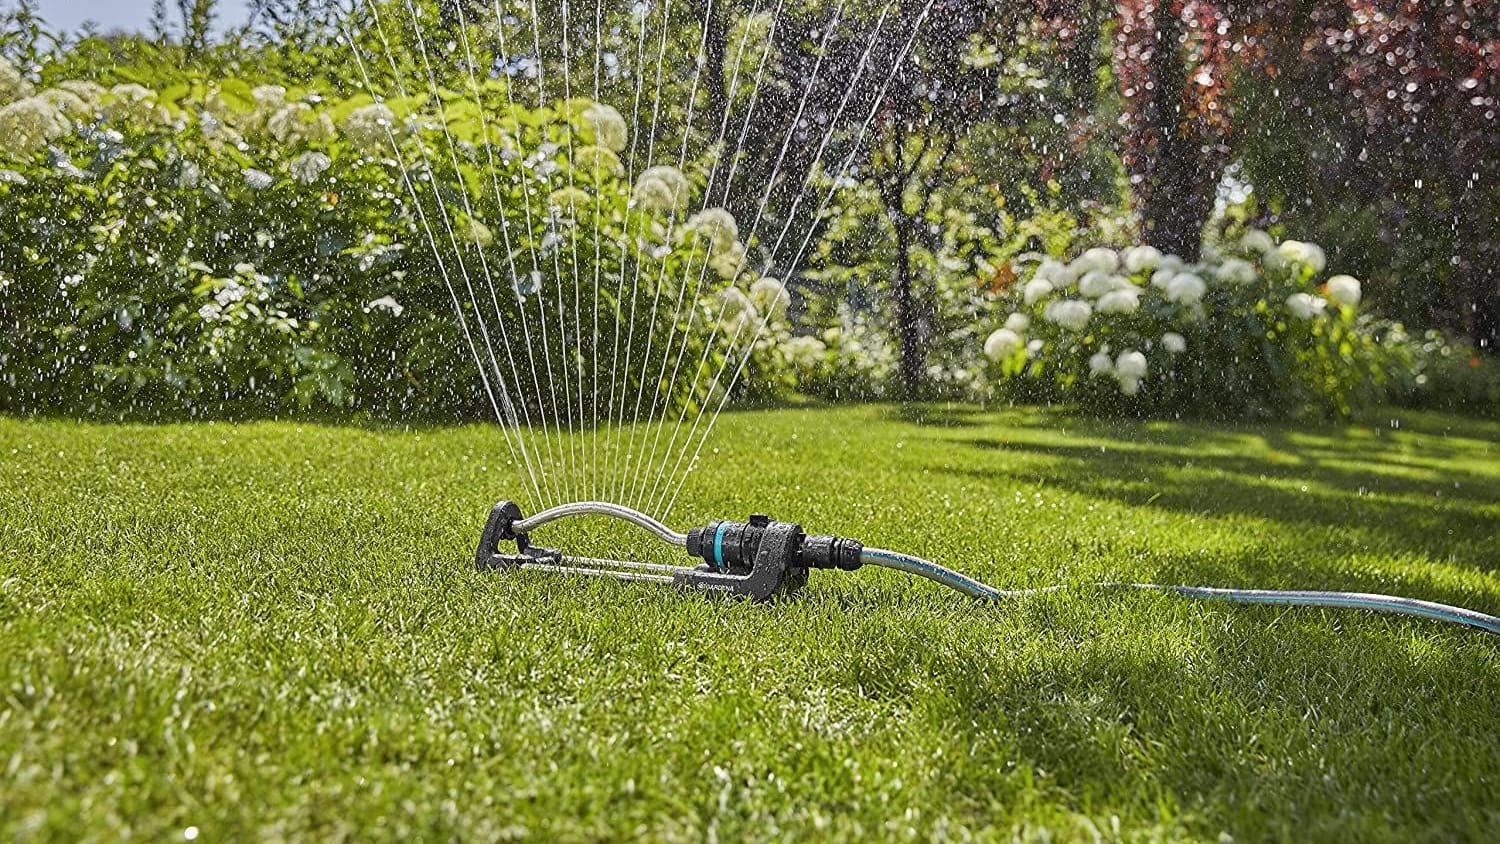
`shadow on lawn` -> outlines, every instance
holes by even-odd
[[[1045,658],[1022,674],[978,672],[966,654],[940,654],[929,668],[945,689],[943,700],[954,723],[1003,725],[1021,762],[1045,774],[1068,792],[1106,795],[1140,787],[1166,793],[1190,812],[1269,801],[1296,806],[1313,789],[1346,812],[1379,816],[1389,811],[1387,788],[1405,798],[1462,804],[1483,799],[1484,788],[1470,780],[1454,794],[1450,783],[1413,795],[1409,785],[1391,784],[1391,765],[1424,764],[1389,738],[1393,734],[1426,735],[1495,722],[1500,712],[1489,681],[1468,676],[1473,663],[1441,649],[1415,657],[1408,640],[1373,629],[1306,631],[1310,657],[1288,661],[1278,636],[1250,632],[1241,623],[1209,631],[1205,646],[1187,655],[1166,650],[1084,647],[1084,654]],[[1444,688],[1441,703],[1414,691]],[[1466,712],[1463,728],[1448,723],[1455,709]],[[1436,776],[1453,775],[1464,763],[1454,763]],[[1232,823],[1227,817],[1209,818],[1208,824]]]
[[[1500,476],[1487,423],[1475,422],[1455,431],[1422,418],[1416,425],[1404,425],[1400,438],[1366,428],[1235,428],[1083,422],[1071,425],[1066,442],[1037,442],[1032,428],[1017,429],[1014,438],[976,437],[954,441],[1002,457],[944,471],[985,481],[1033,479],[1080,494],[1141,506],[1212,516],[1244,516],[1329,529],[1329,538],[1356,545],[1352,550],[1393,549],[1486,571],[1496,571],[1500,522],[1492,511],[1500,496]],[[1007,461],[1002,455],[1027,455],[1041,460]]]

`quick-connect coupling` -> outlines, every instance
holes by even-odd
[[[706,527],[689,529],[687,536],[686,549],[690,555],[704,560],[713,571],[738,573],[748,571],[754,564],[763,538],[772,522],[764,515],[752,515],[746,522],[723,520],[710,522]],[[799,528],[794,536],[794,560],[789,561],[790,565],[806,569],[837,569],[852,571],[861,567],[862,544],[855,540],[828,535],[804,535]]]

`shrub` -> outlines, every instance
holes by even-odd
[[[578,414],[599,414],[605,392],[647,390],[664,407],[702,399],[711,380],[664,382],[656,378],[668,354],[716,366],[737,355],[727,338],[682,332],[682,347],[642,349],[649,334],[673,332],[726,287],[754,285],[732,216],[716,208],[687,220],[685,194],[701,186],[701,174],[657,166],[632,186],[615,155],[627,129],[615,110],[583,99],[538,109],[516,107],[493,86],[482,109],[472,100],[373,102],[363,95],[335,102],[309,92],[231,80],[158,92],[133,83],[109,89],[74,81],[38,93],[10,84],[10,103],[0,103],[0,216],[7,235],[0,239],[0,404],[7,410],[90,412],[280,413],[310,407],[355,409],[385,415],[488,415],[494,408],[479,386],[477,356],[491,377],[507,384],[517,412],[536,411],[571,380]],[[633,336],[635,364],[592,367]],[[758,350],[749,362],[752,380],[778,361]],[[666,202],[630,202],[643,192]]]
[[[1036,260],[1005,302],[1011,310],[1003,325],[991,326],[984,349],[993,388],[1013,399],[1074,402],[1093,412],[1224,417],[1284,417],[1310,413],[1341,416],[1382,397],[1394,358],[1380,339],[1382,325],[1359,316],[1360,282],[1346,275],[1325,276],[1325,256],[1317,245],[1290,240],[1277,245],[1261,231],[1251,230],[1229,243],[1205,247],[1203,260],[1192,264],[1144,245],[1122,250],[1092,248],[1066,263],[1048,257]]]

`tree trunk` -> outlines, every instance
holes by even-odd
[[[706,95],[707,107],[706,111],[711,129],[710,137],[717,137],[718,128],[729,105],[724,72],[727,49],[727,25],[729,0],[705,0],[711,7],[705,15],[704,49],[705,59],[702,82]]]
[[[922,352],[919,322],[915,307],[910,255],[912,241],[909,220],[901,208],[892,209],[892,221],[895,229],[897,244],[895,288],[895,309],[900,342],[899,373],[903,400],[914,401],[920,397],[924,359]]]
[[[1460,326],[1477,348],[1490,354],[1500,353],[1500,246],[1482,232],[1469,230],[1475,221],[1485,219],[1485,194],[1476,188],[1460,189],[1454,250],[1457,261],[1455,269],[1457,281]]]
[[[1145,243],[1189,261],[1198,260],[1203,228],[1211,212],[1219,174],[1200,149],[1203,140],[1183,106],[1187,78],[1180,48],[1180,25],[1171,2],[1161,2],[1155,16],[1157,42],[1152,52],[1150,77],[1155,81],[1150,133],[1154,148],[1140,152],[1146,159],[1137,192]],[[1205,173],[1207,167],[1216,172]]]

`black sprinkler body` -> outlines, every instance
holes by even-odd
[[[858,541],[825,535],[807,535],[798,524],[772,520],[760,514],[743,521],[719,520],[678,535],[643,515],[608,505],[594,505],[575,514],[611,515],[641,525],[669,542],[683,547],[696,566],[676,566],[574,557],[530,543],[529,530],[537,526],[526,521],[518,504],[506,500],[494,506],[485,526],[476,555],[476,566],[481,570],[509,570],[521,567],[669,583],[683,589],[727,594],[760,602],[795,592],[807,584],[810,568],[859,569],[862,546]],[[500,548],[505,542],[515,542],[514,552]]]

